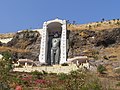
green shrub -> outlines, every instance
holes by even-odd
[[[3,57],[2,60],[5,61],[5,65],[4,65],[6,70],[4,71],[10,72],[8,71],[12,70],[13,66],[12,68],[12,61],[11,57],[12,57],[11,53],[8,51],[2,53]]]
[[[99,54],[99,51],[95,50],[93,50],[92,53],[93,55],[98,54]]]
[[[93,26],[89,25],[89,29],[93,28],[91,27]]]
[[[64,84],[59,84],[61,85],[54,83],[50,83],[51,85],[50,90],[104,90],[102,87],[102,86],[99,80],[95,74],[89,72],[88,74],[86,71],[80,70],[76,70],[78,71],[71,71],[70,73],[66,74],[62,73],[58,74],[58,84],[59,82]],[[56,86],[57,84],[57,88]],[[62,80],[64,81],[61,81]]]
[[[105,73],[103,72],[107,70],[106,69],[103,65],[100,65],[97,67],[97,71],[101,74]]]
[[[68,75],[64,73],[60,73],[59,75],[58,73],[59,80],[66,80],[68,77]]]
[[[98,60],[98,57],[99,51],[95,50],[91,50],[93,51],[90,53],[92,53],[92,57],[96,60]]]
[[[58,74],[56,73],[50,72],[49,75],[53,75],[56,76]]]
[[[37,70],[34,71],[30,73],[33,75],[33,78],[42,79],[44,78],[42,77],[46,74],[45,73],[37,71]]]
[[[89,84],[85,86],[82,87],[81,90],[103,90],[100,88],[102,87],[98,85],[100,84],[95,83],[97,84],[93,83],[90,83],[92,84]]]
[[[71,71],[69,75],[73,76],[71,77],[75,77],[80,73],[78,71]]]
[[[100,27],[102,25],[99,23],[98,22],[97,27]]]
[[[43,73],[36,70],[30,73],[33,75],[43,75]]]
[[[119,81],[116,85],[116,86],[120,86],[120,82]]]
[[[47,75],[49,73],[47,72],[43,70],[42,69],[43,75]]]
[[[14,77],[13,76],[12,81],[16,83],[23,84],[23,80],[22,80],[19,78]]]
[[[96,60],[98,60],[98,55],[94,55],[93,58]]]
[[[9,78],[9,74],[12,69],[12,61],[10,52],[3,52],[2,56],[3,55],[2,61],[1,59],[0,62],[0,80],[3,84],[4,83],[8,84],[8,81],[12,78]]]
[[[71,71],[68,75],[68,79],[66,81],[65,86],[66,90],[81,90],[81,86],[84,85],[86,74],[83,72],[79,70],[75,71]]]

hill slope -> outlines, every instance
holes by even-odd
[[[120,35],[120,20],[109,20],[111,21],[107,21],[101,22],[93,23],[81,25],[77,25],[69,24],[67,25],[68,29],[69,47],[68,56],[69,58],[81,55],[86,55],[90,57],[91,58],[96,59],[100,59],[98,60],[104,59],[105,56],[110,57],[111,55],[117,57],[116,59],[118,60],[120,57],[118,53],[119,53]],[[15,56],[13,57],[20,58],[28,58],[34,60],[38,60],[38,58],[40,47],[40,42],[41,38],[38,32],[36,31],[25,31],[17,33],[16,33],[13,38],[9,43],[5,44],[0,44],[2,47],[3,49],[3,45],[5,47],[12,48],[10,49],[6,49],[4,50],[9,50],[13,52]],[[14,49],[19,49],[21,50],[16,50]],[[112,52],[110,52],[111,50],[112,48]],[[109,50],[109,54],[108,52]],[[9,37],[9,34],[8,35]]]

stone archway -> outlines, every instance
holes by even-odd
[[[60,51],[59,64],[65,63],[67,59],[66,58],[66,50],[67,48],[66,41],[67,43],[66,38],[66,22],[65,20],[56,19],[54,20],[49,21],[45,22],[44,21],[42,33],[41,46],[39,58],[40,63],[44,63],[51,64],[51,59],[50,61],[51,53],[50,55],[51,45],[51,41],[53,37],[53,36],[56,32],[59,33],[60,43]]]

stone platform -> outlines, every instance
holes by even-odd
[[[44,70],[45,71],[49,73],[69,73],[71,71],[77,70],[78,69],[76,65],[74,64],[72,64],[68,66],[55,65],[53,66],[47,66],[33,67],[28,67],[18,68],[14,68],[13,71],[24,72],[31,72],[36,71],[36,70],[40,72]]]

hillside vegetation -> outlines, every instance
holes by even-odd
[[[16,33],[7,33],[3,34],[0,34],[0,39],[13,38],[15,34]]]
[[[27,53],[31,51],[23,49],[11,47],[4,46],[0,46],[0,52],[10,51],[12,52],[23,53]]]
[[[103,20],[100,22],[93,22],[86,24],[80,24],[82,25],[78,24],[70,24],[70,22],[67,26],[68,30],[73,30],[71,31],[76,30],[93,30],[91,31],[98,30],[106,30],[116,28],[120,28],[120,20],[118,19],[112,19],[114,20],[109,20],[105,21]]]

